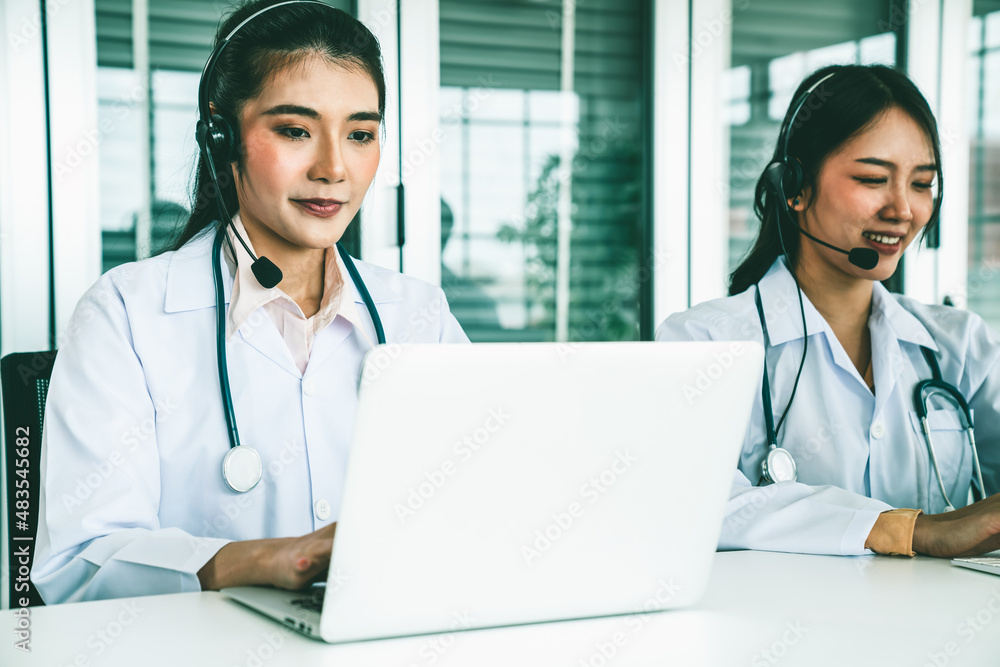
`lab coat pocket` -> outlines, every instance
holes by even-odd
[[[953,501],[959,506],[965,501],[969,483],[971,479],[971,449],[966,435],[963,417],[956,409],[936,409],[927,411],[927,419],[934,452],[944,484]],[[930,456],[927,438],[924,434],[920,418],[915,411],[910,411],[909,416],[916,440],[926,453],[932,489],[937,489],[937,484]]]
[[[964,426],[962,418],[957,410],[949,409],[937,409],[928,411],[927,415],[929,428],[932,432],[941,431],[964,431]],[[916,432],[922,436],[923,431],[920,419],[916,411],[910,411],[909,414],[911,424]]]

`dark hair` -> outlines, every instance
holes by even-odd
[[[936,121],[923,95],[903,73],[882,65],[834,65],[817,70],[803,81],[793,97],[782,126],[787,127],[795,104],[811,86],[830,74],[835,74],[814,90],[798,115],[790,132],[788,155],[802,164],[804,188],[815,187],[816,179],[825,160],[846,142],[865,130],[891,109],[898,108],[908,114],[926,133],[932,146],[937,167],[937,197],[931,219],[922,232],[921,239],[938,224],[943,182],[940,142]],[[754,211],[762,223],[755,242],[748,254],[730,276],[729,295],[740,294],[761,279],[782,252],[778,224],[789,224],[778,199],[768,187],[763,173],[755,188]],[[800,234],[785,231],[784,237],[789,263],[795,267],[800,246]],[[780,158],[784,137],[779,135],[772,160]]]
[[[264,13],[240,29],[223,52],[215,68],[208,95],[214,110],[230,119],[236,134],[234,144],[237,148],[237,169],[242,166],[242,143],[239,136],[239,119],[246,104],[256,98],[276,71],[295,64],[310,56],[318,55],[335,64],[359,68],[370,76],[378,91],[378,109],[380,116],[384,116],[385,100],[385,83],[379,44],[367,27],[342,10],[313,3],[295,3]],[[219,174],[219,188],[213,182],[204,159],[199,155],[192,196],[192,212],[186,224],[168,249],[175,250],[220,218],[215,197],[221,196],[228,212],[235,215],[239,207],[236,189],[229,166],[216,164]],[[234,28],[255,13],[284,0],[258,0],[241,5],[224,19],[216,33],[215,44],[216,48]]]

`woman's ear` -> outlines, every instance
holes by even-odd
[[[812,193],[810,188],[807,187],[793,197],[788,200],[788,204],[791,210],[799,212],[805,211],[811,202]]]

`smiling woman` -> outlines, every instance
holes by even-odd
[[[820,245],[808,244],[801,247],[800,265],[805,273],[845,271],[850,276],[883,281],[893,274],[902,253],[930,221],[935,208],[935,198],[932,190],[937,171],[934,148],[928,134],[908,113],[894,105],[826,159],[813,185],[806,186],[793,201],[792,208],[801,219],[801,228],[838,246],[851,247],[868,244],[880,254],[875,268],[866,270],[847,262],[843,255]],[[813,282],[823,278],[812,274]]]
[[[941,306],[929,306],[887,291],[882,285],[911,243],[938,223],[942,174],[937,124],[921,92],[903,74],[883,66],[831,66],[815,72],[802,82],[785,116],[773,159],[757,182],[755,207],[762,225],[752,250],[731,275],[730,297],[710,301],[668,318],[658,329],[657,340],[755,340],[765,343],[766,358],[760,393],[745,440],[720,547],[830,554],[888,553],[951,556],[981,553],[1000,547],[1000,495],[989,496],[1000,489],[1000,336],[972,313]],[[979,449],[971,437],[973,412]]]
[[[42,456],[45,488],[33,578],[46,603],[261,584],[295,589],[325,576],[339,513],[363,356],[379,341],[468,342],[439,288],[350,258],[337,244],[362,204],[378,167],[385,91],[378,44],[367,28],[345,13],[318,2],[262,0],[239,7],[221,25],[202,80],[198,140],[201,150],[190,219],[171,252],[109,271],[81,299],[55,364],[46,409]],[[74,489],[95,469],[110,471],[85,499],[73,498]],[[142,442],[128,436],[138,423],[153,425]]]

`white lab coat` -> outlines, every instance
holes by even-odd
[[[353,423],[361,361],[370,344],[341,316],[316,335],[305,374],[300,373],[287,346],[262,308],[228,341],[229,376],[241,443],[256,448],[263,460],[263,479],[245,495],[229,490],[221,474],[223,457],[230,450],[217,373],[215,294],[211,262],[213,234],[204,232],[178,251],[119,267],[102,276],[79,302],[55,361],[44,421],[41,471],[44,489],[32,578],[47,603],[199,590],[197,572],[227,541],[303,535],[337,520]],[[469,342],[438,287],[358,261],[357,267],[377,307],[389,343]],[[371,321],[354,284],[345,276],[370,340],[377,340]],[[223,268],[227,304],[234,278]]]
[[[864,554],[864,543],[879,513],[895,507],[917,508],[939,514],[945,507],[914,408],[913,391],[916,383],[933,376],[919,346],[935,349],[944,380],[957,386],[973,410],[978,448],[988,494],[1000,491],[1000,336],[975,313],[943,306],[931,306],[891,293],[876,281],[870,320],[875,390],[873,395],[824,318],[803,295],[809,338],[808,354],[794,401],[779,435],[778,445],[790,451],[798,467],[798,481],[760,487],[760,464],[767,451],[762,399],[759,386],[720,540],[720,549],[751,549],[826,554]],[[803,341],[801,319],[794,281],[783,260],[776,261],[759,283],[769,338],[767,358],[775,426],[788,403],[801,358]],[[657,330],[656,340],[763,340],[752,287],[739,295],[713,300],[667,318]],[[965,505],[972,477],[972,456],[955,406],[933,399],[928,420],[947,493],[956,507]]]

